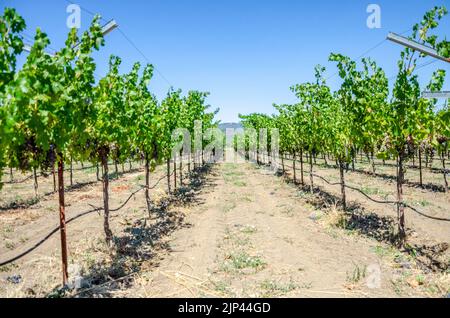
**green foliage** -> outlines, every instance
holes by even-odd
[[[207,93],[190,90],[184,98],[180,90],[170,90],[166,98],[160,104],[149,90],[149,85],[153,75],[153,66],[148,64],[140,75],[140,64],[136,63],[128,74],[120,74],[121,58],[111,55],[108,74],[97,83],[94,77],[96,66],[91,54],[103,45],[104,41],[98,15],[94,18],[88,30],[79,36],[76,29],[70,30],[64,47],[53,56],[44,52],[50,43],[46,34],[39,29],[36,30],[33,46],[22,68],[16,73],[16,56],[22,52],[23,44],[19,33],[25,29],[25,22],[14,9],[6,8],[0,20],[0,172],[6,166],[18,168],[24,171],[34,168],[50,169],[58,159],[89,160],[96,163],[105,156],[119,162],[132,158],[148,158],[153,166],[171,156],[172,130],[182,127],[193,133],[195,120],[202,120],[204,129],[215,126],[214,116],[218,113],[206,111],[210,106],[206,104]]]
[[[407,47],[402,51],[398,65],[398,74],[390,95],[388,80],[383,70],[371,59],[361,59],[362,67],[358,70],[358,63],[343,55],[332,53],[328,60],[336,62],[341,82],[339,89],[332,93],[322,76],[325,69],[318,65],[315,70],[315,82],[295,85],[291,89],[298,98],[298,103],[291,105],[273,105],[279,111],[276,116],[271,117],[261,114],[240,115],[244,125],[256,129],[267,128],[273,121],[280,132],[280,148],[282,153],[287,152],[294,154],[305,150],[311,154],[321,153],[325,155],[331,153],[340,165],[341,183],[344,183],[343,164],[348,164],[355,156],[358,150],[370,154],[374,154],[383,159],[396,158],[399,165],[397,182],[400,236],[404,235],[404,222],[402,190],[405,163],[419,147],[427,146],[432,150],[437,150],[443,159],[447,152],[450,135],[449,125],[450,117],[448,104],[441,110],[436,109],[436,100],[421,99],[421,88],[419,84],[418,75],[414,73],[419,59],[423,57]],[[435,7],[424,15],[422,21],[414,26],[411,39],[437,49],[444,56],[449,56],[449,43],[445,40],[440,41],[430,32],[439,26],[439,22],[447,13],[446,7]],[[444,70],[437,70],[433,74],[426,90],[437,91],[442,89],[446,73]],[[343,185],[341,189],[345,210],[345,190]]]
[[[25,170],[35,167],[47,168],[53,165],[57,157],[63,157],[73,139],[82,144],[85,136],[85,131],[91,115],[91,108],[92,88],[94,81],[93,73],[95,68],[91,55],[94,49],[98,49],[102,41],[101,28],[96,17],[93,21],[89,30],[84,33],[79,46],[75,46],[79,41],[75,28],[70,31],[65,47],[54,56],[49,55],[44,51],[50,42],[46,34],[37,28],[34,44],[22,68],[6,88],[5,109],[8,113],[8,117],[14,121],[14,134],[8,141],[7,149],[10,160],[9,165]]]
[[[8,116],[6,108],[4,107],[5,93],[6,87],[11,81],[13,79],[16,67],[16,56],[21,53],[24,45],[19,33],[24,30],[26,26],[23,18],[19,16],[15,10],[11,8],[5,8],[3,15],[0,18],[0,181],[3,169],[3,167],[7,164],[6,155],[6,149],[8,146],[8,142],[12,135],[12,128],[14,124],[11,118]]]
[[[3,15],[0,18],[0,92],[4,92],[4,87],[13,77],[16,67],[16,56],[22,52],[24,45],[19,33],[25,29],[26,25],[24,20],[13,8],[5,8]]]
[[[419,58],[424,57],[421,54],[418,58],[413,50],[407,48],[402,52],[398,65],[399,70],[394,86],[392,96],[392,101],[389,105],[387,112],[383,114],[387,121],[386,132],[387,137],[384,147],[388,153],[396,157],[400,156],[406,159],[411,155],[416,146],[424,142],[430,142],[435,144],[434,139],[433,125],[435,114],[434,106],[437,101],[432,101],[424,100],[420,98],[421,91],[418,79],[418,75],[414,73]],[[414,26],[411,38],[423,44],[431,45],[433,47],[437,47],[437,36],[428,34],[439,25],[439,21],[448,13],[445,7],[436,7],[426,13],[422,21]],[[427,88],[432,91],[436,91],[442,88],[445,76],[445,71],[439,70],[433,74],[430,83]]]

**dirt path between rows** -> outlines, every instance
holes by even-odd
[[[393,297],[422,296],[441,297],[450,291],[449,273],[437,273],[421,268],[413,258],[388,245],[336,226],[341,220],[342,212],[331,209],[327,213],[309,203],[308,194],[264,168],[249,163],[213,165],[179,191],[175,197],[167,199],[165,180],[151,194],[157,210],[149,220],[142,192],[132,199],[126,207],[112,216],[111,223],[116,242],[116,249],[113,253],[104,246],[101,215],[95,213],[70,224],[68,237],[71,267],[76,269],[83,279],[83,289],[64,294],[69,297],[234,297]],[[13,297],[45,297],[60,284],[59,237],[55,235],[36,251],[13,264],[0,269],[0,296]],[[17,254],[21,245],[30,245],[57,222],[57,212],[53,200],[45,200],[32,208],[4,213],[0,219],[3,239],[12,245],[0,247],[1,259]],[[90,208],[90,203],[101,202],[101,191],[98,183],[67,194],[69,215]],[[118,206],[143,182],[143,169],[123,176],[112,184],[112,206]],[[165,173],[160,166],[152,176],[153,182]]]
[[[170,241],[171,253],[159,264],[158,268],[144,274],[134,282],[133,287],[123,292],[120,296],[167,297],[212,297],[217,296],[246,297],[391,297],[433,294],[433,276],[424,278],[414,270],[412,261],[387,245],[356,235],[352,235],[327,225],[326,220],[320,220],[319,213],[312,206],[305,204],[294,187],[285,183],[268,171],[251,164],[223,164],[215,167],[211,177],[214,187],[204,190],[200,195],[203,205],[186,210],[186,222],[192,225],[175,233]]]

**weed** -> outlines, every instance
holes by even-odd
[[[430,202],[424,199],[420,200],[405,200],[405,203],[412,206],[429,207],[427,206],[433,205]]]
[[[231,294],[229,287],[226,282],[220,281],[216,281],[218,282],[212,282],[214,287],[215,291],[220,292],[227,295]]]
[[[0,272],[9,272],[18,267],[18,265],[14,264],[8,264],[6,265],[0,266]]]
[[[352,272],[350,273],[347,272],[347,282],[352,283],[357,283],[359,282],[366,277],[367,266],[360,266],[356,264],[354,264],[354,268]]]
[[[272,280],[264,280],[260,285],[261,288],[265,290],[264,297],[267,297],[284,295],[298,288],[299,286],[295,283],[291,281],[285,284],[281,282],[279,282]]]
[[[16,244],[14,242],[10,241],[6,241],[5,243],[5,247],[8,249],[13,250],[16,246]]]
[[[241,200],[245,202],[254,202],[254,200],[248,196],[244,196],[240,198],[242,199]]]
[[[224,213],[228,213],[229,212],[235,208],[236,208],[236,203],[232,202],[230,203],[225,204],[224,208],[223,206],[223,211]]]
[[[238,252],[238,253],[227,255],[227,261],[224,267],[225,272],[230,270],[228,269],[237,270],[241,270],[249,268],[258,271],[263,269],[266,267],[267,263],[258,256],[251,256],[245,252]]]
[[[247,183],[243,181],[239,180],[237,180],[233,182],[234,185],[238,187],[243,187],[247,186]]]
[[[401,296],[403,292],[403,286],[402,281],[397,279],[398,280],[391,280],[392,287],[394,288],[394,292],[399,296]]]
[[[373,252],[380,257],[384,257],[393,253],[394,252],[390,249],[379,245],[373,248]]]
[[[237,171],[226,171],[222,174],[227,177],[232,177],[243,176],[244,174],[243,172]]]
[[[361,188],[362,192],[366,193],[368,195],[386,195],[387,193],[378,188],[374,188],[366,186],[364,186]]]
[[[253,234],[257,232],[257,228],[253,226],[245,226],[245,227],[241,229],[241,232],[245,234]]]
[[[333,208],[327,215],[326,213],[326,217],[323,218],[326,225],[343,229],[347,229],[348,227],[349,216],[335,208]]]
[[[141,175],[138,175],[135,179],[137,181],[141,181],[145,178]]]
[[[423,285],[425,282],[425,277],[423,275],[419,274],[415,277],[417,283],[419,284],[417,285]]]
[[[7,233],[12,233],[14,231],[12,226],[7,226],[6,228],[5,226],[4,232]]]

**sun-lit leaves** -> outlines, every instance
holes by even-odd
[[[12,131],[14,124],[12,118],[8,114],[6,108],[4,107],[5,101],[5,91],[8,84],[13,80],[15,72],[17,56],[23,51],[24,44],[19,34],[26,27],[25,22],[21,16],[12,8],[5,8],[3,15],[0,18],[0,181],[4,165],[5,166],[8,162],[6,155],[8,142],[12,136]]]
[[[5,8],[3,15],[0,18],[0,88],[0,92],[3,92],[5,85],[11,80],[16,68],[16,56],[22,52],[24,45],[23,41],[19,33],[25,29],[26,25],[24,20],[13,8]]]
[[[245,126],[257,129],[264,128],[266,117],[274,122],[280,131],[280,149],[282,153],[288,152],[295,155],[303,151],[310,152],[310,157],[320,153],[325,155],[332,154],[341,171],[341,184],[344,183],[342,164],[347,164],[355,157],[357,152],[362,152],[382,158],[397,160],[399,166],[397,182],[400,238],[405,235],[402,188],[405,162],[413,156],[418,148],[425,145],[444,158],[448,152],[450,115],[448,105],[441,109],[436,109],[436,100],[428,100],[420,97],[424,87],[420,87],[418,76],[415,72],[418,60],[424,56],[408,48],[401,52],[398,68],[398,74],[390,94],[388,80],[385,73],[375,62],[368,58],[362,59],[360,69],[357,62],[341,54],[331,53],[329,60],[336,63],[341,80],[340,87],[334,92],[327,86],[322,76],[325,68],[318,66],[315,70],[316,82],[295,85],[290,89],[297,95],[298,101],[295,105],[274,105],[278,112],[274,118],[261,114],[252,114],[241,117]],[[444,56],[449,57],[449,42],[441,40],[430,32],[439,26],[439,22],[447,13],[446,7],[435,7],[424,15],[423,20],[414,26],[411,39],[435,48]],[[442,70],[436,70],[433,75],[426,89],[434,92],[442,89],[446,73]],[[448,187],[445,172],[445,160],[442,160],[446,188]],[[345,203],[345,194],[342,186],[343,199]]]

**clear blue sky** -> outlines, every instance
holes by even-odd
[[[225,122],[238,121],[238,113],[260,112],[273,113],[272,103],[292,103],[295,99],[289,89],[292,84],[313,80],[313,68],[317,63],[326,66],[330,75],[335,74],[335,67],[327,62],[330,51],[337,52],[356,58],[384,39],[389,31],[402,32],[411,28],[413,24],[421,19],[425,11],[436,5],[446,4],[450,10],[450,1],[410,0],[374,0],[370,1],[354,0],[333,1],[329,0],[304,1],[300,0],[81,0],[73,1],[89,11],[99,13],[107,20],[115,18],[123,31],[167,79],[168,83],[157,72],[151,86],[156,95],[160,98],[165,95],[170,85],[184,90],[195,89],[211,92],[209,103],[215,107],[220,107],[219,119]],[[68,2],[64,0],[1,0],[0,9],[6,6],[15,7],[27,22],[26,36],[33,36],[36,28],[40,27],[50,36],[52,48],[60,49],[68,31],[66,24]],[[95,55],[98,65],[96,73],[100,76],[105,75],[109,54],[119,55],[124,61],[122,71],[127,72],[135,61],[145,62],[142,56],[128,43],[120,32],[115,31],[106,37],[106,46]],[[369,53],[385,70],[388,76],[395,75],[397,62],[401,48],[393,43],[385,41],[382,45]],[[378,3],[382,10],[382,29],[369,29],[366,25],[366,9],[369,3]],[[443,68],[450,72],[450,67],[441,61],[420,69],[419,73],[425,84],[434,69]],[[440,27],[440,34],[450,36],[450,15]],[[88,26],[92,17],[88,12],[82,11],[82,31]],[[337,75],[328,81],[333,88],[337,87],[339,80]],[[445,88],[450,90],[450,85],[447,81]],[[431,61],[429,57],[424,62]]]

